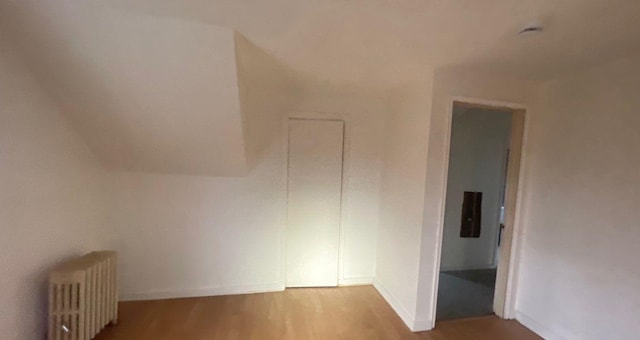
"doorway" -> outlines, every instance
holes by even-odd
[[[452,112],[450,145],[439,274],[436,311],[436,320],[442,320],[471,317],[493,314],[503,315],[509,264],[512,230],[513,226],[524,121],[524,110],[454,101]]]
[[[287,181],[288,200],[286,240],[286,268],[285,287],[329,287],[338,285],[338,268],[343,166],[344,122],[340,120],[329,120],[289,118],[288,123],[288,148]]]

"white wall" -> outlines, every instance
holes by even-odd
[[[380,194],[380,220],[378,234],[377,261],[375,286],[411,330],[425,328],[425,320],[416,317],[417,289],[418,281],[424,188],[430,100],[431,83],[411,88],[402,88],[393,93],[390,102],[390,114],[387,119],[384,161]]]
[[[251,292],[283,289],[284,280],[284,243],[286,219],[286,200],[285,171],[286,149],[282,127],[286,114],[319,112],[346,119],[345,171],[343,192],[339,284],[356,284],[371,283],[375,274],[375,259],[378,217],[378,201],[384,125],[384,116],[387,112],[387,97],[382,93],[359,88],[337,87],[316,81],[303,75],[293,80],[290,71],[241,36],[235,36],[243,131],[247,142],[245,146],[251,167],[248,176],[237,178],[152,174],[141,172],[108,171],[104,173],[106,183],[98,192],[106,193],[99,205],[113,230],[104,235],[104,244],[119,251],[121,259],[121,292],[124,299],[136,299]],[[82,249],[95,249],[94,243],[84,242]],[[38,83],[42,81],[43,73],[36,69]],[[83,197],[81,207],[93,201]],[[223,156],[211,149],[214,157]],[[96,172],[100,168],[96,161]]]
[[[298,99],[300,90],[294,82],[292,71],[263,50],[256,46],[237,31],[234,36],[236,65],[238,78],[238,91],[240,103],[246,157],[250,170],[265,159],[267,153],[271,143],[280,138],[280,131],[284,114],[290,110],[292,106]]]
[[[640,202],[640,117],[639,113],[640,55],[552,81],[545,85],[535,113],[531,118],[524,185],[525,232],[516,308],[518,320],[549,339],[636,339],[640,331],[638,316],[640,312],[640,249],[639,206]]]
[[[327,87],[304,78],[288,79],[288,71],[239,35],[238,56],[244,125],[248,138],[248,152],[252,161],[252,168],[248,176],[239,178],[205,177],[116,172],[111,173],[112,193],[111,222],[117,229],[113,245],[121,254],[121,291],[125,299],[139,299],[236,293],[284,289],[284,243],[286,220],[286,147],[284,143],[283,121],[286,115],[317,113],[345,119],[345,153],[339,284],[372,283],[375,270],[375,254],[382,133],[384,127],[382,113],[386,112],[385,102],[378,93],[363,93],[357,90]]]
[[[283,281],[284,217],[286,212],[284,166],[286,156],[279,119],[288,111],[319,111],[344,117],[352,127],[343,206],[341,283],[367,282],[375,274],[377,287],[412,330],[428,329],[431,325],[442,215],[446,148],[452,95],[529,104],[532,84],[491,73],[446,69],[433,73],[427,65],[469,59],[529,74],[566,68],[591,41],[580,39],[575,54],[562,54],[567,41],[584,34],[580,25],[548,44],[530,44],[521,49],[506,38],[485,59],[472,57],[520,19],[516,16],[494,29],[456,55],[447,46],[459,36],[466,38],[468,29],[455,29],[447,39],[437,30],[396,23],[415,9],[410,5],[397,12],[382,6],[363,16],[358,5],[338,6],[322,12],[308,6],[301,12],[276,10],[274,25],[255,19],[265,7],[254,7],[251,12],[226,5],[152,6],[131,5],[140,13],[164,14],[165,18],[144,18],[183,27],[210,22],[245,28],[303,73],[295,86],[284,84],[275,92],[269,77],[254,89],[239,82],[244,130],[249,144],[210,152],[213,156],[244,162],[240,154],[248,152],[252,169],[246,178],[226,178],[115,172],[108,174],[109,201],[98,195],[104,190],[99,167],[24,70],[2,55],[2,198],[2,243],[2,306],[28,306],[23,310],[3,312],[1,326],[18,339],[30,338],[31,318],[42,319],[39,289],[47,264],[101,245],[102,219],[107,213],[116,229],[108,241],[122,254],[122,293],[129,298],[180,296],[281,289]],[[632,257],[638,238],[634,226],[637,197],[633,181],[639,160],[620,151],[637,145],[637,117],[628,103],[636,100],[637,59],[551,83],[548,90],[566,94],[567,100],[551,96],[537,104],[552,107],[533,124],[532,166],[524,166],[532,175],[524,182],[530,190],[525,204],[530,214],[518,305],[521,320],[549,326],[555,334],[599,337],[602,330],[623,332],[634,327],[626,316],[636,313],[638,276]],[[118,79],[108,78],[110,86],[103,87],[94,65],[82,63],[91,57],[102,58],[112,52],[90,37],[82,36],[96,54],[70,43],[86,33],[67,17],[87,21],[90,27],[95,16],[83,16],[83,7],[71,6],[75,15],[58,17],[55,26],[49,21],[64,5],[43,6],[33,0],[24,9],[21,2],[7,3],[2,20],[28,51],[28,60],[50,92],[72,89],[65,95],[53,95],[68,105],[63,113],[95,114],[99,111],[77,109],[109,107],[112,97],[123,99],[135,116],[137,101],[118,91]],[[434,29],[452,21],[448,13],[464,14],[457,4],[414,20]],[[396,38],[410,32],[439,32],[416,36],[442,45],[407,43]],[[620,44],[599,44],[599,51],[628,44],[623,34],[613,41],[607,33],[597,40]],[[577,11],[569,3],[562,12],[598,17],[600,4]],[[598,329],[593,319],[602,309],[618,317]],[[109,33],[111,25],[100,13],[99,37]],[[627,16],[606,30],[614,33],[635,18]],[[147,98],[144,86],[141,95],[154,105],[165,100],[154,94]],[[425,81],[389,92],[385,89],[412,81]],[[189,24],[165,17],[178,15],[197,20]],[[128,76],[128,63],[108,64],[108,69],[122,67]],[[173,88],[172,77],[163,74],[161,83]],[[547,305],[568,313],[548,314]],[[381,46],[374,31],[386,32]],[[154,138],[141,148],[153,152]],[[602,226],[608,227],[606,237],[597,236]],[[609,169],[602,160],[623,165]],[[573,137],[557,127],[575,129]],[[591,282],[576,290],[573,282]],[[543,55],[528,52],[545,46]],[[467,28],[484,22],[476,17]],[[126,13],[129,3],[115,6]],[[77,52],[71,60],[63,57],[70,51]],[[130,56],[128,48],[114,57]],[[575,237],[576,229],[590,231]],[[563,116],[570,109],[581,113]],[[592,106],[578,99],[590,98]],[[138,124],[153,121],[146,116]],[[163,156],[150,161],[162,163]]]
[[[451,133],[451,141],[444,222],[442,253],[440,270],[456,270],[494,268],[500,222],[499,215],[502,194],[506,172],[506,157],[509,144],[511,114],[506,111],[471,109],[455,105],[453,112],[453,119]],[[460,231],[463,195],[465,191],[478,191],[483,193],[480,238],[460,238]]]
[[[113,245],[120,255],[120,289],[123,299],[139,299],[212,295],[283,289],[281,258],[283,246],[282,227],[286,221],[285,208],[286,197],[283,164],[285,160],[282,145],[275,140],[270,143],[262,162],[254,167],[248,176],[240,178],[224,178],[116,172],[110,174],[112,189],[111,224],[117,228]]]
[[[102,238],[110,233],[105,227],[105,217],[104,174],[99,164],[76,133],[64,119],[26,67],[18,60],[22,58],[0,35],[0,130],[0,339],[43,339],[46,319],[47,283],[49,269],[61,260],[103,247]]]
[[[251,168],[248,176],[235,178],[119,172],[110,172],[112,203],[109,210],[116,231],[112,246],[121,253],[121,294],[124,299],[139,299],[227,294],[280,290],[284,288],[284,238],[283,229],[286,222],[286,188],[285,173],[286,149],[283,144],[282,117],[292,105],[295,89],[280,65],[241,36],[236,34],[236,51],[243,118],[243,131],[247,138],[246,150],[251,160]]]

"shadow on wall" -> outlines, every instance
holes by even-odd
[[[294,82],[294,71],[276,59],[271,55],[251,42],[241,33],[236,32],[234,34],[240,104],[241,109],[248,165],[250,170],[264,159],[265,153],[273,138],[277,138],[278,134],[272,133],[281,129],[285,115],[293,107],[295,99],[299,96],[299,89]]]
[[[193,21],[120,12],[86,4],[37,6],[29,2],[6,4],[3,8],[2,27],[15,41],[28,65],[40,83],[91,150],[106,167],[111,169],[140,172],[231,177],[246,175],[264,155],[270,132],[277,130],[281,124],[281,116],[290,106],[295,94],[290,70],[231,29]]]
[[[95,130],[82,124],[78,125],[79,119],[75,116],[82,115],[85,111],[93,112],[97,115],[114,110],[114,103],[109,100],[109,92],[97,73],[97,69],[88,66],[86,61],[72,45],[70,41],[64,39],[52,19],[40,13],[27,2],[4,2],[0,12],[2,29],[17,47],[25,64],[36,77],[38,82],[61,110],[69,121],[75,121],[74,127],[78,132],[87,131],[101,138],[105,138],[116,130],[124,132],[119,134],[120,138],[113,139],[112,143],[122,150],[122,157],[128,157],[130,135],[117,120],[106,121],[100,120],[101,129]],[[68,93],[74,93],[73,100],[68,100]],[[82,106],[85,110],[76,110]]]

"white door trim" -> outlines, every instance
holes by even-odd
[[[505,251],[501,251],[498,271],[502,278],[496,278],[496,289],[494,303],[494,310],[497,315],[505,319],[511,319],[515,317],[514,308],[516,290],[515,286],[519,261],[521,237],[520,229],[522,225],[521,216],[522,188],[526,143],[528,114],[525,105],[507,102],[456,96],[452,96],[449,101],[445,121],[444,166],[442,191],[440,195],[443,203],[439,209],[436,249],[434,263],[435,272],[432,297],[431,315],[433,316],[431,328],[435,327],[437,299],[439,282],[444,223],[444,219],[449,163],[449,155],[450,151],[452,118],[454,103],[461,103],[476,106],[484,106],[511,110],[514,114],[513,121],[517,121],[516,116],[521,115],[521,130],[519,168],[515,174],[512,170],[507,176],[507,181],[516,177],[517,189],[515,193],[515,207],[509,208],[513,210],[512,226],[510,232],[504,237],[510,237],[511,247],[503,247]],[[499,290],[497,284],[500,279],[506,283]],[[512,143],[516,132],[512,123]],[[502,301],[496,307],[496,302],[502,297]],[[508,227],[505,225],[505,234]]]

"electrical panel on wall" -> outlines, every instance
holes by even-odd
[[[481,221],[482,199],[482,192],[473,192],[465,191],[463,201],[462,207],[461,222],[460,237],[465,238],[479,238],[481,230]]]

